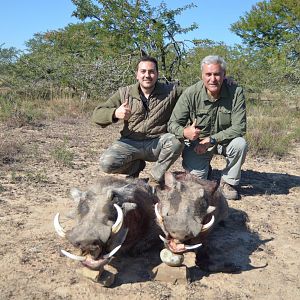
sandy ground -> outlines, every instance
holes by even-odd
[[[151,258],[153,254],[145,254],[141,257],[127,259],[120,271],[115,283],[110,289],[77,274],[77,270],[81,268],[80,264],[60,255],[60,248],[68,248],[68,244],[56,235],[53,226],[53,218],[57,211],[66,216],[73,206],[69,193],[70,188],[75,186],[82,188],[96,181],[99,176],[103,176],[97,166],[99,156],[103,149],[117,137],[119,129],[116,125],[102,129],[91,124],[86,120],[62,119],[35,126],[16,128],[0,125],[0,230],[1,236],[0,245],[0,299],[207,299],[300,299],[300,229],[300,144],[292,148],[292,154],[283,159],[248,158],[243,167],[241,189],[242,200],[238,201],[230,201],[230,216],[224,227],[220,228],[211,239],[212,253],[227,262],[235,263],[241,267],[241,271],[236,273],[207,273],[192,267],[192,279],[190,283],[173,283],[153,280],[146,275],[145,269],[151,263],[155,264],[157,260]],[[217,180],[224,162],[220,157],[213,161],[214,175]],[[74,154],[70,165],[65,166],[55,160],[57,154],[67,163],[67,153]],[[181,170],[180,160],[171,170]],[[147,177],[148,164],[141,177]],[[68,227],[66,219],[62,218],[62,223]],[[249,220],[244,224],[246,213]]]

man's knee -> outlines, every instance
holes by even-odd
[[[184,143],[177,139],[174,134],[168,133],[166,133],[163,137],[163,148],[171,153],[175,155],[180,156],[184,147]]]
[[[230,146],[235,149],[235,151],[246,153],[248,149],[248,145],[246,141],[243,137],[238,137],[234,139],[233,139]]]
[[[106,173],[114,173],[118,167],[117,165],[116,167],[116,160],[113,156],[104,154],[100,157],[99,163],[101,171],[105,172]]]

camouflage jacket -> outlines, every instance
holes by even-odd
[[[171,115],[173,109],[182,91],[178,86],[171,84],[164,84],[158,82],[148,100],[147,105],[143,104],[140,93],[139,87],[139,83],[125,87],[122,87],[105,102],[96,107],[93,113],[92,121],[101,126],[106,126],[117,121],[113,119],[115,110],[128,98],[132,114],[128,121],[124,121],[124,125],[121,131],[121,136],[136,140],[141,140],[155,138],[167,132],[167,123]]]
[[[215,138],[218,144],[226,145],[235,137],[243,136],[246,132],[246,110],[245,99],[242,88],[235,85],[228,85],[224,80],[219,99],[215,101],[210,100],[205,87],[203,81],[199,81],[199,82],[185,90],[176,105],[168,124],[168,130],[179,138],[183,139],[183,129],[193,123],[196,118],[196,125],[201,129],[200,138],[201,139],[208,136]]]

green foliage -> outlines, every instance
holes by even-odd
[[[219,55],[223,57],[228,62],[228,70],[231,70],[226,75],[234,75],[234,68],[235,64],[233,55],[234,53],[233,48],[230,47],[221,42],[216,42],[209,40],[194,40],[195,47],[189,51],[185,59],[185,68],[181,70],[179,74],[180,78],[180,81],[183,86],[188,86],[193,84],[199,80],[201,76],[201,67],[200,65],[203,58],[208,55]]]
[[[160,61],[161,75],[169,79],[173,78],[183,63],[183,59],[186,52],[186,45],[181,41],[176,41],[176,35],[185,33],[196,28],[196,23],[184,29],[174,19],[187,9],[194,7],[193,3],[174,10],[167,9],[166,4],[162,3],[156,7],[151,7],[146,0],[138,1],[97,1],[79,0],[73,1],[76,7],[74,15],[84,22],[76,24],[71,24],[60,30],[49,31],[44,33],[36,33],[33,38],[26,42],[27,49],[24,53],[17,52],[13,49],[0,49],[0,84],[4,82],[23,98],[28,99],[41,99],[50,100],[63,97],[96,98],[105,98],[120,86],[134,82],[134,73],[136,61],[142,53],[147,53],[156,57]]]
[[[247,52],[253,51],[250,57],[251,64],[259,73],[256,78],[260,78],[262,86],[273,86],[291,95],[295,95],[299,93],[300,74],[299,76],[300,62],[300,2],[297,0],[272,0],[259,2],[247,13],[231,26],[231,30],[243,39],[244,43],[248,46]]]
[[[244,17],[240,17],[239,21],[235,23],[231,26],[231,30],[239,36],[251,47],[264,48],[268,47],[281,48],[288,43],[294,44],[295,40],[299,42],[300,20],[300,2],[297,0],[271,0],[269,1],[262,1],[253,6],[250,12],[247,12]]]
[[[176,40],[176,35],[189,32],[197,28],[196,23],[186,28],[182,28],[180,24],[176,22],[175,18],[186,10],[196,6],[193,4],[188,4],[183,7],[172,10],[167,8],[164,2],[160,3],[158,7],[151,7],[148,0],[125,1],[123,0],[100,0],[96,1],[82,0],[71,0],[77,8],[73,14],[81,20],[89,19],[94,21],[95,29],[101,31],[102,36],[105,36],[109,42],[108,44],[118,55],[126,53],[133,53],[137,55],[144,53],[155,56],[159,60],[163,74],[162,75],[169,79],[173,78],[182,63],[182,60],[186,52],[185,44],[181,41]]]

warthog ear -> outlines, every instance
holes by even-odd
[[[112,190],[108,190],[106,196],[107,196],[107,200],[110,201],[114,198],[114,192]]]
[[[169,172],[166,172],[165,175],[165,185],[170,188],[173,189],[177,188],[175,189],[181,190],[182,185],[181,184],[179,181],[177,181],[173,173]]]
[[[86,197],[86,192],[83,192],[81,191],[77,188],[71,188],[70,193],[72,197],[76,204],[78,204],[80,200],[81,199]]]
[[[108,200],[112,200],[115,197],[126,198],[133,197],[134,195],[135,189],[136,191],[136,187],[135,185],[127,184],[123,186],[118,188],[114,188],[110,190],[107,192],[108,198]]]
[[[165,175],[165,185],[171,188],[174,188],[172,187],[176,186],[176,181],[177,183],[175,176],[170,172],[166,172]]]

